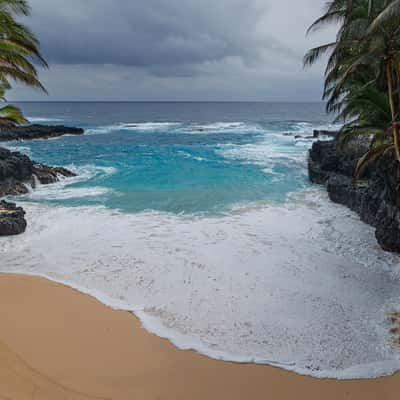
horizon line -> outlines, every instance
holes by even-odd
[[[4,103],[311,103],[325,103],[324,101],[320,100],[277,100],[11,100]]]

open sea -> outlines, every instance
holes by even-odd
[[[376,243],[373,228],[362,223],[354,213],[329,201],[324,190],[309,183],[307,172],[307,153],[314,140],[295,137],[312,135],[313,129],[336,129],[321,103],[105,103],[19,103],[31,123],[78,126],[85,129],[85,135],[60,137],[56,139],[5,143],[7,147],[27,154],[36,161],[69,168],[79,176],[48,186],[40,186],[17,199],[27,211],[28,229],[25,235],[0,240],[0,271],[41,275],[91,294],[110,306],[134,312],[141,320],[145,328],[172,341],[178,348],[195,350],[214,358],[240,362],[265,363],[312,376],[338,378],[368,378],[392,373],[400,368],[400,351],[393,346],[388,313],[400,309],[400,264],[397,256],[382,251]]]
[[[88,134],[80,137],[65,137],[58,139],[56,144],[52,141],[38,141],[19,145],[39,162],[67,166],[81,176],[64,188],[35,193],[35,200],[57,205],[104,205],[110,208],[130,212],[154,210],[176,213],[227,212],[232,206],[261,201],[285,202],[288,194],[309,187],[305,166],[307,149],[310,141],[294,140],[294,136],[312,134],[313,129],[331,128],[322,104],[316,103],[293,104],[285,103],[26,103],[21,105],[31,122],[69,125],[83,127]]]

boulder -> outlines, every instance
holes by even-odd
[[[26,227],[27,223],[25,219],[25,214],[24,210],[20,207],[18,207],[14,204],[3,201],[0,201],[0,236],[4,236],[15,235],[25,232]]]

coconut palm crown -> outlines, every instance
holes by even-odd
[[[324,55],[328,55],[323,95],[323,99],[327,101],[327,111],[336,114],[336,120],[344,123],[340,137],[343,142],[355,136],[368,135],[372,137],[370,151],[360,161],[355,173],[356,177],[361,176],[367,164],[385,154],[392,153],[398,162],[400,161],[400,0],[334,0],[327,3],[324,14],[311,25],[308,32],[313,32],[327,24],[337,24],[338,30],[335,41],[312,49],[305,55],[304,62],[305,66],[311,66]]]
[[[36,65],[47,67],[47,63],[42,56],[39,50],[39,42],[35,36],[28,27],[17,21],[17,17],[30,15],[30,6],[26,0],[0,0],[0,97],[4,100],[5,91],[11,88],[11,81],[33,87],[45,91],[45,89],[39,80]],[[21,112],[16,106],[6,106],[0,110],[0,125],[20,124],[27,122],[23,117]]]

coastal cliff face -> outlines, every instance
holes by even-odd
[[[354,183],[352,177],[358,160],[368,149],[368,140],[353,141],[344,147],[340,147],[336,139],[329,141],[319,141],[314,143],[310,152],[308,167],[309,167],[309,175],[312,182],[326,185],[329,196],[332,201],[346,206],[358,213],[363,221],[375,227],[377,240],[383,249],[394,252],[400,252],[400,197],[399,193],[400,177],[400,169],[395,160],[389,155],[381,159],[367,170],[365,181]]]

